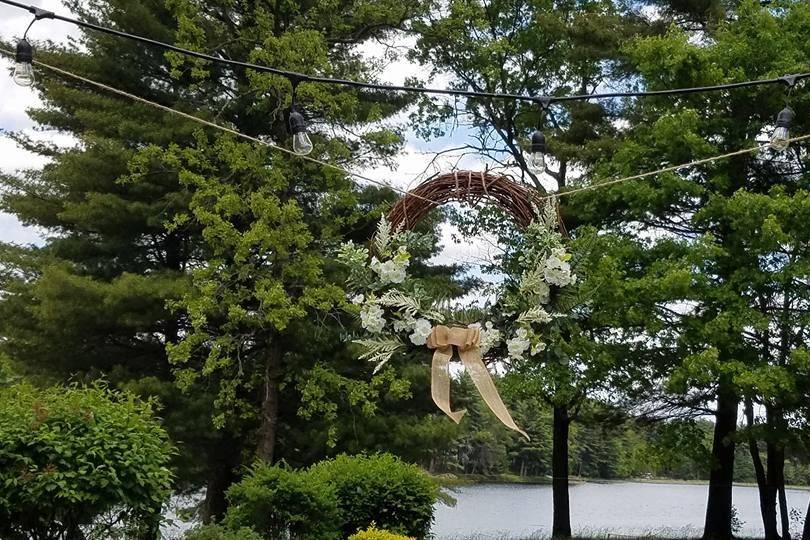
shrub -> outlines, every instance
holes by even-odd
[[[170,496],[171,474],[167,466],[172,450],[165,432],[153,415],[152,405],[138,400],[131,395],[111,391],[100,385],[89,388],[75,386],[38,389],[26,384],[18,384],[0,390],[0,538],[12,537],[55,538],[78,537],[79,528],[104,536],[109,529],[101,522],[114,514],[120,526],[134,535],[145,531],[155,531],[160,519],[162,503]]]
[[[428,533],[433,520],[434,505],[438,496],[438,489],[434,482],[418,467],[408,464],[389,454],[369,456],[350,456],[342,455],[333,460],[321,462],[311,467],[307,473],[316,484],[326,484],[332,487],[336,496],[342,522],[341,530],[345,538],[374,523],[384,529],[419,538],[425,537]]]
[[[262,540],[262,537],[253,530],[249,528],[241,528],[234,530],[227,529],[218,525],[209,525],[207,526],[197,527],[191,530],[184,535],[184,540]]]
[[[383,530],[378,529],[373,526],[365,530],[350,536],[348,540],[414,540],[413,537],[402,536]]]
[[[258,532],[261,537],[270,540],[289,537],[299,540],[327,540],[340,538],[339,529],[340,524],[335,498],[329,486],[314,481],[309,476],[277,466],[258,465],[242,480],[230,488],[227,493],[230,505],[223,522],[228,529],[233,530],[247,526]]]

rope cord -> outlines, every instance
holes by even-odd
[[[403,195],[409,194],[407,191],[389,184],[363,175],[319,159],[304,155],[300,155],[289,149],[271,142],[263,140],[211,121],[177,110],[105,84],[62,69],[34,59],[33,63],[54,72],[96,87],[101,89],[180,117],[233,135],[252,142],[263,145],[301,159],[317,164],[373,184],[390,189]],[[13,56],[13,52],[0,47],[0,52]]]
[[[319,159],[300,155],[291,150],[267,141],[262,140],[227,127],[149,100],[105,84],[34,59],[34,63],[54,72],[163,111],[186,119],[283,152],[296,157],[331,169],[356,178],[435,205],[436,201],[351,171]],[[722,154],[635,175],[603,181],[597,181],[587,186],[537,197],[542,200],[552,200],[582,192],[603,188],[625,182],[652,177],[664,173],[714,162],[736,156],[758,152],[769,147],[764,144]],[[789,144],[810,139],[810,133],[788,139]],[[0,48],[0,52],[13,57],[14,53],[6,49]]]
[[[631,176],[598,182],[595,182],[586,186],[565,191],[561,191],[552,195],[542,197],[548,200],[583,192],[598,189],[625,182],[647,178],[668,172],[677,171],[681,169],[702,165],[729,158],[741,155],[758,152],[769,148],[769,143],[756,146],[693,161]],[[798,142],[810,139],[810,134],[807,134],[788,139],[788,143]]]

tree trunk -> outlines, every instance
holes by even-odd
[[[790,519],[787,504],[785,487],[784,482],[784,476],[782,476],[782,481],[779,487],[779,500],[781,521],[782,533],[782,540],[791,540],[790,527]]]
[[[765,540],[778,540],[779,537],[777,529],[776,520],[775,499],[769,506],[767,479],[764,467],[762,461],[756,437],[749,431],[754,425],[754,419],[753,404],[751,398],[745,399],[745,413],[747,425],[749,429],[748,440],[749,451],[751,456],[756,476],[761,514],[765,533]]]
[[[703,538],[707,540],[729,540],[733,539],[732,520],[733,515],[732,492],[735,450],[734,437],[736,432],[739,398],[729,386],[729,382],[721,380],[718,390],[717,408],[712,451],[712,465]]]
[[[777,517],[778,474],[778,453],[772,440],[773,433],[772,432],[766,445],[767,459],[767,474],[766,497],[766,502],[769,521],[769,525],[776,529]],[[777,532],[774,538],[780,538]]]
[[[805,517],[802,538],[802,540],[810,540],[810,503],[808,503],[808,508]]]
[[[228,504],[225,494],[227,490],[237,479],[236,471],[239,466],[241,456],[240,445],[228,434],[224,434],[214,444],[208,459],[208,465],[209,469],[205,497],[202,509],[202,520],[206,525],[220,520],[224,517]]]
[[[281,367],[281,349],[278,343],[271,343],[267,354],[265,370],[265,385],[261,408],[261,422],[257,452],[259,459],[271,465],[274,460],[275,449],[278,426],[280,382],[282,372]]]
[[[568,442],[570,421],[567,406],[554,406],[553,429],[552,476],[553,502],[553,515],[552,538],[571,538],[571,532],[569,493],[568,487],[569,481],[569,458],[568,453],[569,449]]]
[[[769,508],[773,508],[775,523],[776,519],[777,496],[779,501],[782,534],[783,540],[790,540],[788,508],[784,494],[784,468],[785,456],[784,443],[780,440],[784,435],[784,422],[782,410],[777,407],[767,406],[766,410],[769,427],[769,438],[767,449],[768,488],[767,492]]]

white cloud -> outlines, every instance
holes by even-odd
[[[40,140],[50,141],[61,146],[72,144],[67,136],[51,132],[33,132],[34,125],[25,112],[27,108],[39,106],[41,102],[35,92],[28,88],[20,87],[14,84],[10,76],[13,66],[13,59],[2,53],[0,63],[0,95],[4,96],[0,104],[0,131],[24,131]],[[7,173],[26,168],[40,167],[48,161],[44,158],[19,148],[8,138],[0,137],[0,170]],[[0,241],[21,244],[40,244],[44,243],[43,232],[37,228],[25,226],[12,215],[0,213]],[[5,5],[0,5],[0,35],[3,39],[12,43],[19,39],[32,19],[32,15],[24,10]],[[66,42],[69,37],[79,34],[72,25],[57,21],[44,19],[36,22],[28,33],[28,38],[35,46],[38,41]],[[52,11],[59,12],[63,7],[60,0],[28,0],[30,4]]]
[[[379,74],[380,81],[388,84],[399,85],[404,85],[406,79],[411,78],[425,79],[430,73],[425,67],[410,61],[407,57],[408,52],[416,46],[417,37],[408,35],[394,37],[388,42],[368,41],[358,46],[358,50],[365,58],[382,62],[384,67]],[[448,75],[438,74],[424,81],[427,86],[437,88],[446,88],[451,80]]]
[[[470,263],[476,265],[485,265],[492,262],[501,251],[496,238],[490,234],[485,234],[473,237],[464,237],[456,226],[444,222],[440,227],[440,240],[442,247],[442,251],[430,260],[435,264],[449,264]]]
[[[0,241],[15,244],[27,244],[42,245],[44,242],[43,232],[37,228],[24,226],[14,216],[4,213],[0,213]]]

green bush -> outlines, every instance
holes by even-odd
[[[262,540],[262,537],[253,530],[249,528],[240,528],[235,530],[231,530],[218,525],[209,525],[194,528],[184,535],[184,540]]]
[[[153,415],[152,406],[129,395],[111,391],[99,385],[90,388],[64,387],[38,389],[26,384],[18,384],[0,390],[0,538],[53,538],[78,537],[79,526],[96,535],[111,537],[113,532],[100,523],[111,516],[120,517],[118,531],[125,528],[133,537],[145,531],[155,531],[160,519],[162,505],[170,495],[171,473],[167,467],[172,450],[167,435]]]
[[[329,486],[315,481],[307,475],[284,468],[258,465],[242,480],[230,488],[227,493],[230,504],[223,522],[230,531],[243,527],[249,527],[258,532],[261,537],[270,540],[289,537],[298,540],[328,540],[341,538],[339,531],[340,522],[334,495]]]
[[[335,493],[342,523],[341,529],[344,539],[373,524],[394,532],[421,538],[427,536],[433,520],[434,506],[438,496],[438,487],[422,470],[388,454],[369,456],[340,456],[333,460],[321,462],[311,467],[306,474],[317,484],[325,484],[331,486]]]
[[[348,540],[413,540],[413,538],[399,535],[383,530],[378,529],[372,526],[368,529],[357,533],[351,536]]]

